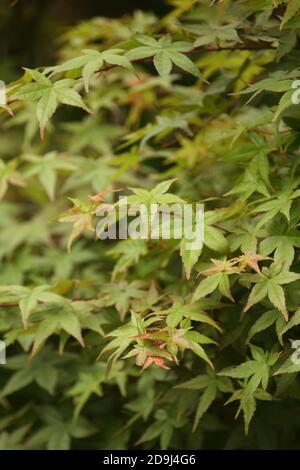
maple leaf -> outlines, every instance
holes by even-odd
[[[93,217],[96,212],[96,206],[93,200],[88,203],[84,201],[77,199],[72,199],[70,198],[74,205],[73,207],[69,209],[67,215],[62,216],[59,220],[61,222],[71,223],[73,224],[71,233],[69,238],[67,247],[69,252],[70,252],[73,241],[82,233],[86,230],[94,232],[95,230],[93,224]]]
[[[9,185],[13,185],[21,187],[25,187],[25,181],[20,173],[16,170],[17,164],[16,160],[12,160],[5,164],[0,158],[0,199],[2,199],[8,189]]]
[[[212,262],[214,266],[211,268],[209,268],[198,273],[201,274],[208,276],[218,273],[224,272],[230,274],[239,273],[238,269],[233,267],[237,262],[237,260],[236,259],[228,260],[223,260],[211,259]]]
[[[169,35],[162,36],[159,40],[157,40],[151,37],[140,34],[136,36],[137,41],[143,45],[140,47],[134,48],[126,53],[126,57],[130,60],[135,60],[153,57],[153,62],[156,69],[160,76],[165,77],[171,73],[173,63],[174,64],[185,71],[197,77],[201,77],[200,72],[194,63],[185,55],[183,53],[193,48],[192,44],[186,41],[175,41],[174,43]]]
[[[74,89],[75,83],[74,79],[63,79],[53,83],[46,75],[36,70],[25,69],[34,81],[19,87],[13,95],[12,99],[19,100],[37,101],[36,114],[39,122],[41,139],[44,139],[45,128],[47,123],[55,112],[59,103],[65,104],[81,108],[90,114],[95,114],[84,102],[80,94]]]
[[[168,370],[171,368],[167,366],[166,366],[164,362],[164,358],[162,357],[148,355],[146,359],[143,366],[142,370],[144,370],[146,369],[153,364],[162,369]]]
[[[236,262],[240,264],[239,265],[240,272],[242,272],[247,268],[245,267],[249,267],[255,271],[259,274],[261,274],[261,272],[258,263],[259,261],[268,260],[272,259],[272,258],[254,253],[250,253],[248,252],[241,256],[237,258],[236,257]]]
[[[269,300],[282,314],[285,320],[288,321],[288,311],[286,305],[285,293],[282,287],[282,285],[291,283],[300,279],[300,274],[287,271],[278,272],[278,265],[274,264],[269,269],[265,268],[262,269],[262,273],[254,275],[252,278],[255,284],[251,291],[246,305],[244,309],[244,312],[248,311],[252,306],[259,302],[267,296],[268,296]]]

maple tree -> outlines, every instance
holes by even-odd
[[[299,383],[300,361],[293,360],[293,341],[300,339],[299,224],[300,220],[299,149],[300,109],[294,99],[300,77],[299,60],[300,1],[296,0],[225,0],[221,1],[169,0],[170,11],[163,18],[142,10],[118,19],[92,18],[72,27],[59,40],[57,65],[24,68],[18,79],[6,85],[7,102],[0,106],[1,145],[0,166],[0,329],[7,348],[7,365],[1,365],[0,408],[0,449],[158,448],[299,449]],[[204,238],[202,246],[189,251],[187,239],[96,240],[97,212],[99,207],[118,206],[118,195],[127,195],[127,204],[204,204]]]

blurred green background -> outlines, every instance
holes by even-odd
[[[17,78],[20,74],[20,67],[28,67],[32,68],[40,66],[47,65],[52,62],[55,56],[57,38],[67,30],[67,28],[83,20],[99,16],[112,17],[120,17],[135,10],[152,11],[160,16],[166,13],[169,9],[166,0],[0,0],[0,79],[8,82]]]

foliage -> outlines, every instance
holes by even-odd
[[[230,0],[218,1],[171,0],[172,10],[163,19],[142,11],[118,20],[96,18],[75,26],[61,38],[58,65],[25,69],[22,77],[7,86],[7,104],[1,108],[0,211],[0,283],[0,328],[7,347],[7,364],[1,366],[0,421],[0,448],[5,449],[156,448],[189,449],[193,448],[262,449],[299,448],[299,365],[292,361],[291,341],[299,339],[300,310],[299,235],[300,206],[299,169],[300,107],[292,101],[299,78],[300,5],[297,0]],[[97,209],[117,201],[120,193],[128,196],[129,203],[203,203],[205,207],[204,245],[195,251],[187,250],[186,240],[96,240]]]

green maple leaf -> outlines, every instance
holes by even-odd
[[[52,83],[50,79],[45,75],[36,70],[31,70],[27,69],[28,73],[32,76],[34,82],[19,87],[12,97],[14,100],[37,101],[36,113],[39,123],[41,137],[43,140],[45,126],[56,110],[59,103],[65,104],[81,108],[89,113],[93,113],[85,104],[81,96],[73,87],[76,82],[72,79],[63,79],[56,82]]]
[[[51,73],[51,77],[56,74],[78,69],[82,69],[81,73],[83,78],[86,91],[89,91],[89,85],[91,77],[97,72],[101,71],[101,69],[105,64],[116,65],[132,70],[134,69],[130,61],[124,55],[125,50],[117,48],[112,48],[102,52],[91,49],[87,49],[83,51],[83,54],[71,59],[60,65],[46,68],[45,73]]]
[[[34,155],[25,155],[24,160],[29,163],[27,169],[24,173],[24,176],[28,178],[37,175],[40,182],[44,188],[50,200],[53,201],[55,197],[55,192],[57,177],[57,172],[60,170],[69,172],[73,172],[77,169],[76,165],[70,161],[66,158],[62,158],[55,152],[50,152],[41,157]]]
[[[265,268],[262,269],[262,275],[254,275],[252,278],[256,285],[252,289],[247,302],[244,312],[248,310],[266,297],[268,297],[270,301],[282,314],[286,321],[288,320],[288,313],[286,305],[284,290],[283,291],[282,285],[290,283],[300,279],[300,275],[296,273],[285,271],[278,272],[278,265],[274,264],[269,269]]]
[[[153,57],[153,62],[156,69],[160,76],[164,77],[168,76],[171,72],[173,64],[174,64],[185,71],[197,77],[202,77],[198,69],[195,65],[183,52],[187,52],[193,48],[192,44],[186,41],[178,41],[172,42],[171,37],[167,35],[162,37],[158,40],[154,39],[154,38],[142,35],[138,35],[135,39],[144,46],[135,48],[126,53],[126,57],[130,60],[135,60]]]
[[[25,181],[22,175],[17,170],[17,160],[12,160],[7,163],[0,159],[0,199],[2,199],[8,189],[9,185],[13,185],[21,187],[25,187]]]

